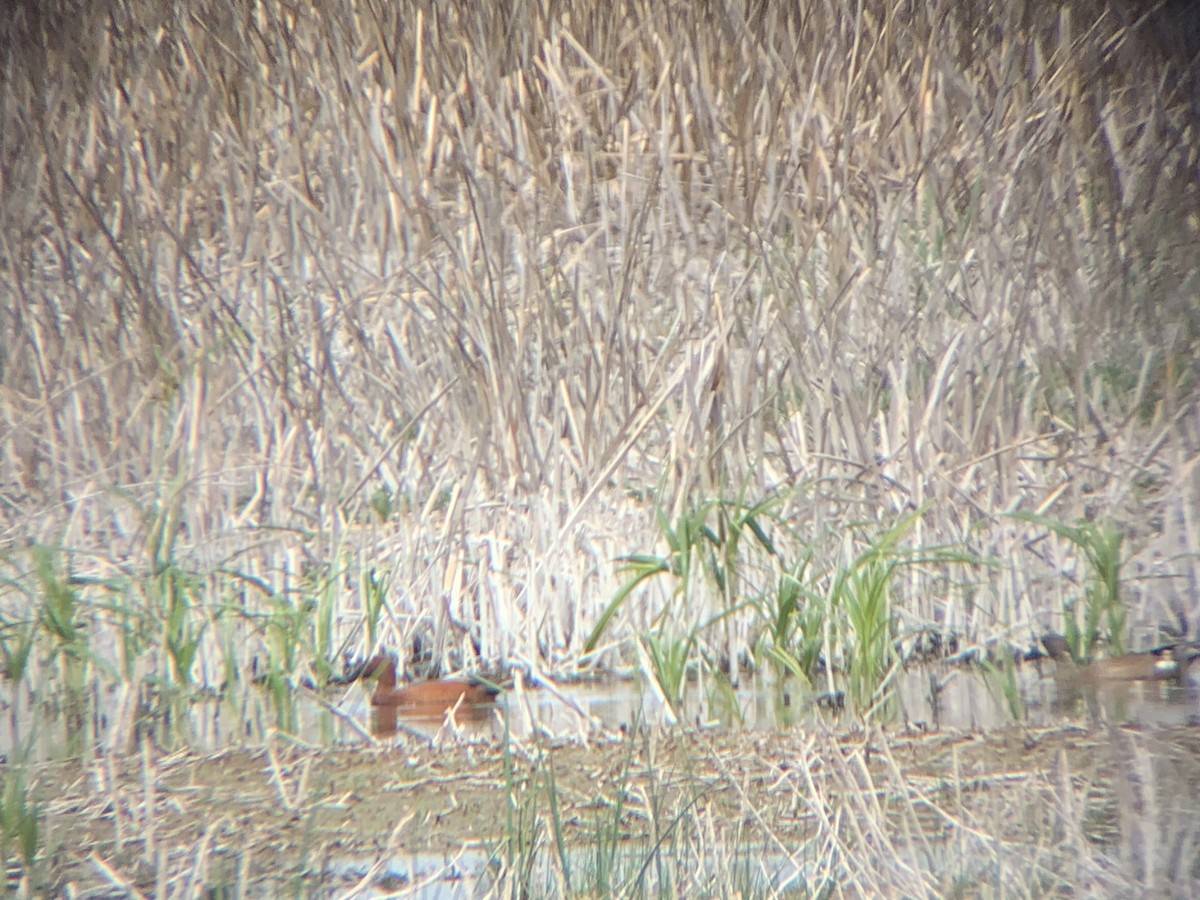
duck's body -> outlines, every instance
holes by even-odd
[[[375,706],[395,706],[398,711],[413,710],[426,710],[439,715],[460,704],[464,707],[477,707],[492,704],[498,693],[496,689],[482,683],[454,680],[438,680],[414,684],[401,688],[387,687],[381,683],[372,694],[371,703]]]
[[[473,712],[492,705],[499,691],[495,687],[481,682],[447,679],[421,682],[401,687],[397,687],[395,658],[378,656],[368,664],[363,673],[367,677],[377,674],[378,680],[370,701],[373,706],[391,708],[400,713],[440,718],[448,711],[456,709],[466,712]]]
[[[1179,654],[1173,646],[1150,652],[1129,654],[1119,657],[1097,660],[1086,666],[1078,666],[1072,658],[1065,638],[1056,634],[1048,634],[1041,639],[1048,653],[1059,665],[1060,672],[1089,681],[1108,683],[1126,681],[1181,681],[1189,659],[1189,653]]]

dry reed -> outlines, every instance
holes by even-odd
[[[779,511],[782,542],[838,550],[847,521],[886,524],[921,507],[916,544],[960,543],[1001,567],[914,570],[896,600],[904,620],[985,640],[1043,629],[1078,589],[1076,549],[1004,513],[1017,509],[1113,521],[1131,540],[1130,620],[1137,635],[1198,618],[1197,250],[1197,113],[1187,33],[1164,42],[1161,22],[1090,4],[909,2],[448,4],[343,0],[313,5],[113,2],[19,5],[0,62],[0,524],[5,577],[24,582],[30,543],[59,549],[71,578],[86,579],[94,650],[114,660],[128,627],[103,602],[138,607],[169,565],[186,575],[182,651],[198,641],[197,678],[218,683],[222,656],[264,650],[255,614],[326,591],[335,602],[325,655],[355,632],[367,572],[383,573],[389,590],[381,640],[407,647],[416,636],[446,666],[526,657],[551,672],[575,668],[583,642],[620,583],[612,560],[656,545],[650,495],[667,510],[746,488],[751,498],[795,488]],[[729,659],[745,655],[761,625],[749,611],[709,639]],[[637,634],[667,599],[651,592],[623,609],[612,636]],[[696,622],[724,608],[716,595],[697,599]]]

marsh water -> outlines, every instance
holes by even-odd
[[[141,734],[152,734],[164,747],[180,742],[203,753],[252,744],[282,731],[304,747],[383,742],[397,735],[413,738],[461,735],[526,740],[534,736],[577,737],[647,728],[682,727],[758,732],[786,729],[820,721],[831,726],[856,720],[844,712],[845,695],[838,677],[815,688],[793,678],[743,677],[736,686],[721,675],[691,680],[677,712],[637,677],[569,682],[518,677],[493,707],[461,713],[451,721],[431,721],[384,714],[370,705],[368,688],[359,683],[322,693],[301,689],[284,711],[267,691],[248,685],[237,698],[211,698],[163,708],[157,716],[123,689],[95,690],[70,711],[60,697],[52,701],[23,692],[3,698],[9,716],[0,715],[0,753],[41,761],[81,752],[88,746],[127,751]],[[1013,681],[1019,693],[1011,700],[1000,679],[974,667],[926,663],[898,674],[892,700],[878,709],[873,718],[886,726],[923,731],[989,731],[1018,723],[1034,727],[1052,726],[1076,715],[1129,725],[1164,726],[1194,724],[1200,714],[1195,687],[1165,682],[1127,682],[1087,688],[1057,677],[1053,662],[1042,660],[1017,665]]]
[[[72,840],[110,845],[112,798],[132,794],[173,822],[171,829],[199,841],[221,825],[235,835],[221,848],[219,882],[248,884],[263,848],[304,863],[291,878],[322,883],[325,895],[463,897],[504,890],[496,847],[505,846],[503,812],[536,787],[541,766],[550,765],[563,806],[575,809],[567,822],[587,823],[611,773],[623,769],[629,782],[650,779],[642,793],[653,794],[665,759],[685,755],[684,769],[749,765],[744,759],[766,761],[751,793],[790,776],[805,752],[826,764],[831,746],[859,729],[860,718],[838,707],[839,682],[824,684],[819,692],[792,679],[745,678],[736,687],[716,676],[692,681],[676,714],[637,678],[571,683],[519,678],[495,705],[440,723],[379,714],[362,683],[324,692],[297,691],[286,711],[264,689],[248,686],[240,696],[171,705],[145,720],[137,720],[138,702],[118,691],[95,692],[73,711],[48,698],[8,697],[9,715],[0,717],[0,740],[7,757],[35,761],[39,788],[73,811],[70,819],[50,817]],[[1082,766],[1099,765],[1085,736],[1098,728],[1129,728],[1165,745],[1164,759],[1177,754],[1178,741],[1195,740],[1198,709],[1194,687],[1135,682],[1089,690],[1057,677],[1050,661],[1017,666],[1018,699],[1008,700],[999,680],[972,668],[930,663],[906,671],[895,682],[894,701],[875,715],[901,747],[912,745],[915,772],[948,755],[928,749],[948,743],[1003,771],[1028,771],[1030,747],[1043,748],[1046,767],[1069,748],[1087,747]],[[807,889],[818,862],[768,844],[728,851],[745,855],[745,882],[768,894]],[[611,849],[606,865],[637,867],[647,852],[644,842]],[[563,850],[577,871],[595,865],[596,842],[588,838]],[[512,759],[531,753],[534,774],[512,775]],[[693,873],[706,864],[702,858],[673,863]],[[835,742],[816,753],[813,734]],[[644,764],[629,768],[630,754],[647,754]],[[752,805],[765,809],[775,800],[769,793]],[[322,848],[318,865],[311,858],[313,843]],[[797,831],[794,847],[807,846]]]

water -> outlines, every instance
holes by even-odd
[[[647,727],[676,726],[761,731],[788,729],[821,719],[833,725],[856,722],[852,713],[834,708],[842,686],[837,679],[816,689],[794,678],[745,677],[735,686],[722,676],[707,675],[688,684],[682,709],[677,714],[638,678],[568,683],[518,677],[494,707],[461,712],[452,721],[411,719],[371,707],[365,683],[318,695],[304,689],[281,711],[267,691],[247,685],[236,696],[197,702],[151,703],[126,687],[95,688],[74,708],[10,688],[4,703],[10,715],[0,714],[0,754],[20,753],[33,760],[81,754],[90,746],[118,753],[133,751],[143,736],[166,748],[183,744],[202,752],[263,743],[274,734],[285,734],[302,745],[320,746],[388,740],[397,733],[432,740],[457,736],[502,738],[506,732],[518,742],[535,736],[586,737]],[[1020,721],[1032,727],[1049,726],[1073,717],[1155,727],[1193,724],[1200,715],[1196,689],[1167,683],[1131,682],[1084,688],[1055,678],[1053,662],[1020,664],[1015,673],[1021,718],[1017,719],[998,681],[971,667],[924,663],[898,675],[893,703],[878,713],[878,720],[919,730],[985,732]]]

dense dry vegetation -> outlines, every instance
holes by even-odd
[[[82,6],[25,4],[6,38],[2,119],[2,368],[3,550],[10,597],[35,596],[50,583],[85,583],[97,653],[112,660],[132,628],[157,650],[156,630],[183,629],[208,682],[257,614],[320,607],[325,627],[303,650],[331,655],[362,607],[383,602],[384,640],[405,647],[418,635],[441,662],[520,661],[555,670],[571,667],[620,582],[614,559],[657,548],[656,509],[669,521],[709,500],[771,501],[770,535],[780,551],[744,565],[737,596],[692,589],[680,618],[694,624],[766,595],[809,547],[833,570],[913,509],[912,546],[953,545],[995,566],[914,567],[894,589],[902,627],[1026,642],[1081,592],[1078,547],[1004,515],[1017,509],[1104,522],[1123,534],[1135,641],[1196,621],[1198,232],[1195,70],[1172,22],[1032,4],[866,3],[855,13],[839,4],[506,4],[425,9],[419,4],[153,4],[130,1]],[[699,642],[725,659],[746,658],[764,627],[757,608],[738,608]],[[660,621],[668,592],[644,592],[617,612],[605,661],[630,657],[620,640]],[[114,628],[112,604],[151,617]]]
[[[75,884],[100,883],[115,897],[131,886],[155,896],[191,896],[205,884],[214,896],[355,896],[393,889],[399,897],[440,882],[453,896],[688,896],[705,897],[800,896],[945,897],[1195,895],[1200,855],[1193,799],[1200,777],[1200,735],[1195,728],[1143,734],[1118,729],[1095,736],[1070,726],[990,735],[854,735],[794,732],[767,736],[684,732],[634,736],[615,744],[542,746],[515,753],[503,746],[405,751],[271,749],[155,758],[148,754],[85,766],[69,761],[45,773],[63,788],[46,805],[61,877]]]
[[[2,547],[10,601],[74,583],[99,657],[217,681],[229,654],[281,653],[262,617],[320,613],[288,665],[335,654],[363,609],[379,609],[383,642],[406,647],[418,636],[437,661],[572,668],[621,580],[616,558],[660,549],[664,525],[716,499],[738,508],[767,501],[772,552],[741,560],[736,576],[689,587],[681,609],[668,590],[645,590],[617,611],[599,646],[605,663],[632,659],[628,636],[723,619],[695,636],[712,659],[745,659],[757,648],[779,584],[811,551],[821,563],[805,588],[826,591],[832,573],[914,510],[904,545],[960,547],[964,563],[908,568],[891,588],[901,636],[922,630],[1027,644],[1081,594],[1086,566],[1069,540],[1004,514],[1018,509],[1098,522],[1125,537],[1125,595],[1135,642],[1157,639],[1160,625],[1196,628],[1198,215],[1195,69],[1181,24],[1115,9],[1018,3],[706,4],[285,4],[125,3],[23,5],[5,37],[0,228]]]
[[[280,698],[299,675],[375,645],[419,649],[436,667],[509,666],[554,673],[636,664],[681,691],[688,665],[774,660],[795,671],[869,662],[863,708],[900,642],[1019,645],[1074,615],[1138,646],[1200,628],[1200,418],[1200,164],[1197,29],[1173,5],[1146,16],[1134,4],[879,0],[810,2],[532,2],[27,2],[12,5],[0,42],[0,636],[5,675],[17,683],[124,690],[110,717],[133,727],[148,685],[244,683],[253,661]],[[1049,850],[1032,871],[988,821],[955,817],[896,768],[892,831],[853,753],[836,790],[796,780],[797,804],[849,817],[811,821],[825,854],[814,882],[872,894],[881,883],[933,894],[980,873],[943,865],[922,828],[994,854],[997,891],[1113,890],[1195,883],[1194,827],[1167,846],[1149,793],[1120,807],[1131,823],[1118,842],[1091,844],[1065,767],[1053,824],[1029,828],[1033,843],[1069,838],[1077,872]],[[40,819],[5,775],[3,839]],[[744,840],[697,819],[688,838],[710,848]],[[138,850],[152,880],[190,862]],[[771,840],[779,826],[758,821],[754,840]]]

